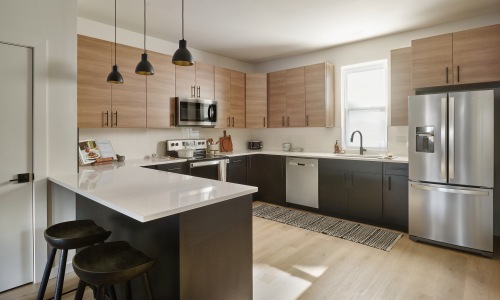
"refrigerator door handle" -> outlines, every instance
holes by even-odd
[[[441,148],[441,164],[440,162],[441,170],[441,178],[446,180],[447,178],[447,168],[446,161],[447,163],[446,154],[448,149],[447,148],[446,138],[447,132],[446,124],[447,122],[447,99],[445,98],[441,98],[441,133],[440,137],[441,145],[440,150]]]
[[[455,126],[455,117],[454,119],[455,113],[454,115],[455,109],[455,98],[453,97],[449,97],[449,122],[448,141],[449,139],[448,145],[449,149],[448,153],[449,157],[448,158],[449,178],[450,182],[455,176],[455,172],[454,168],[455,162]]]
[[[466,189],[459,189],[440,187],[431,186],[427,185],[423,185],[411,183],[411,187],[424,190],[435,191],[443,192],[447,193],[462,194],[472,195],[483,196],[487,196],[491,193],[488,191],[482,191]]]

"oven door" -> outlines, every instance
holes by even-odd
[[[217,105],[216,101],[210,100],[191,98],[176,98],[175,105],[176,103],[176,126],[192,126],[215,127],[217,120]]]
[[[193,162],[189,164],[190,170],[190,175],[193,176],[222,181],[226,182],[226,167],[227,159],[219,159],[217,160],[203,161],[197,162]]]

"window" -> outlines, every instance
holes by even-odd
[[[351,136],[354,131],[359,130],[363,136],[363,147],[369,150],[385,151],[387,143],[387,119],[386,115],[387,95],[387,60],[381,60],[361,64],[346,66],[342,67],[341,72],[342,79],[343,121],[343,142],[344,148],[351,149],[360,148],[360,138],[357,133],[352,143],[350,141]]]

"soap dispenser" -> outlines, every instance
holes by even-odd
[[[338,144],[338,140],[336,140],[336,142],[334,146],[334,153],[340,153],[340,148]]]

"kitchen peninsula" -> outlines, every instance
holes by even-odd
[[[133,246],[156,260],[156,264],[149,273],[155,299],[252,299],[252,193],[258,192],[256,187],[235,184],[143,168],[132,163],[118,164],[89,168],[85,167],[77,174],[54,176],[50,178],[51,182],[76,193],[76,219],[92,219],[101,226],[113,232],[109,240],[126,240]],[[143,292],[142,282],[136,279],[132,287],[133,293]],[[161,163],[179,162],[176,160],[158,162]],[[140,299],[141,295],[133,295]]]

